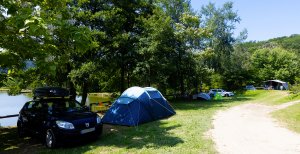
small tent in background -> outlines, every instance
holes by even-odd
[[[269,89],[280,90],[288,90],[288,83],[283,81],[277,80],[267,80],[269,81],[264,81],[264,85],[265,89]]]
[[[200,93],[198,94],[197,95],[197,99],[204,100],[211,100],[211,96],[210,98],[209,94],[205,93]]]
[[[136,126],[140,124],[157,120],[166,118],[176,114],[176,113],[159,91],[154,88],[150,87],[143,88],[139,87],[131,87],[122,93],[122,95],[117,99],[106,113],[102,119],[103,123],[119,125]]]

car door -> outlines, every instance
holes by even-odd
[[[32,128],[35,132],[37,134],[44,132],[43,131],[44,126],[46,122],[47,114],[47,108],[44,104],[43,102],[36,102],[33,106],[32,118],[32,122],[33,122]]]
[[[23,122],[24,128],[26,128],[28,131],[33,132],[34,118],[34,112],[33,108],[36,102],[32,101],[28,102],[27,102],[24,107],[22,111],[21,116]]]
[[[215,96],[215,95],[217,91],[218,90],[212,89],[211,92],[210,96],[211,94],[211,96]]]
[[[220,95],[224,97],[225,95],[225,91],[223,89],[219,89],[219,91]]]

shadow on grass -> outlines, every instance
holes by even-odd
[[[33,138],[29,137],[23,138],[19,138],[17,134],[17,128],[15,127],[11,128],[0,128],[0,153],[6,154],[27,153],[36,153],[39,149],[43,149],[44,148],[40,140]]]
[[[101,143],[99,142],[98,146],[115,146],[123,148],[131,149],[132,148],[136,149],[147,148],[159,148],[164,146],[171,147],[184,142],[183,141],[183,140],[175,136],[174,134],[170,133],[171,130],[176,129],[182,125],[175,124],[171,125],[168,123],[161,121],[154,121],[156,122],[152,122],[145,124],[141,125],[137,127],[128,127],[116,126],[106,125],[106,135],[103,136]]]
[[[86,152],[91,150],[97,147],[108,147],[106,146],[130,149],[155,148],[168,147],[176,146],[178,144],[183,143],[183,140],[173,134],[169,131],[177,128],[181,125],[171,125],[161,121],[156,121],[151,123],[143,124],[137,127],[113,126],[115,125],[104,125],[104,133],[101,139],[97,141],[92,143],[88,146],[82,147],[78,150],[81,152]]]
[[[17,128],[1,128],[0,130],[1,132],[0,153],[75,153],[82,153],[90,151],[98,147],[103,148],[111,147],[115,147],[129,149],[156,148],[165,147],[171,147],[184,142],[183,140],[175,136],[169,131],[180,127],[180,125],[171,125],[167,123],[160,121],[156,121],[150,123],[144,124],[137,127],[114,126],[110,125],[104,125],[104,129],[103,134],[101,138],[97,140],[84,141],[79,143],[71,144],[67,144],[56,149],[52,150],[47,148],[42,144],[40,140],[33,138],[29,138],[22,139],[17,137]]]
[[[157,149],[163,147],[170,147],[175,146],[178,144],[183,143],[183,140],[171,133],[169,131],[177,128],[182,126],[178,125],[171,125],[164,122],[159,121],[155,121],[135,127],[131,127],[108,125],[104,125],[104,129],[102,137],[96,141],[88,142],[84,144],[78,144],[69,146],[65,146],[55,150],[51,150],[47,149],[42,152],[45,153],[83,153],[88,152],[97,153],[105,151],[109,153],[117,153],[118,150],[124,151],[126,154],[128,150],[133,149],[152,148]],[[95,151],[90,151],[95,149],[100,148]]]

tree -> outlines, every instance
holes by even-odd
[[[299,61],[296,55],[293,53],[281,48],[276,47],[272,49],[268,48],[259,49],[254,52],[251,58],[252,62],[252,65],[255,69],[256,75],[257,73],[258,80],[263,81],[273,79],[277,79],[289,82],[293,84],[295,80],[295,76],[296,78],[299,74],[299,70],[298,69],[299,65]]]
[[[190,1],[186,0],[174,0],[170,1],[160,0],[160,5],[166,14],[166,15],[170,16],[171,20],[171,25],[173,29],[174,33],[173,41],[174,53],[170,59],[171,65],[176,66],[175,70],[176,71],[172,73],[172,77],[170,77],[169,84],[174,86],[174,89],[180,91],[182,96],[186,92],[186,88],[193,85],[194,76],[196,69],[196,63],[194,57],[194,53],[199,47],[200,39],[209,34],[205,28],[201,28],[199,18],[192,10],[190,5]]]
[[[235,41],[235,39],[233,36],[233,31],[235,28],[235,24],[239,22],[241,20],[240,19],[235,11],[233,11],[233,3],[231,2],[227,2],[220,8],[216,8],[214,3],[210,3],[206,6],[202,7],[201,12],[202,18],[204,22],[204,24],[203,25],[208,27],[208,28],[212,33],[212,37],[211,39],[207,39],[205,40],[206,44],[206,46],[212,48],[215,56],[214,57],[210,67],[214,68],[217,72],[223,72],[224,68],[224,64],[226,63],[230,56],[231,52],[233,52],[233,45]]]
[[[24,74],[23,71],[25,67],[25,61],[32,59],[34,55],[37,55],[45,49],[41,38],[45,38],[47,33],[45,25],[44,20],[40,18],[39,9],[36,7],[38,3],[36,2],[19,1],[17,2],[8,0],[0,2],[0,37],[1,35],[0,44],[0,50],[3,50],[0,54],[1,59],[0,66],[9,70],[8,79],[5,83],[7,83],[7,86],[11,87],[14,92],[10,94],[19,93],[22,87],[23,88],[25,82],[22,78]]]
[[[102,25],[97,28],[104,32],[105,32],[105,40],[103,40],[102,47],[104,50],[104,57],[105,55],[104,63],[108,64],[106,69],[113,70],[113,76],[119,79],[118,81],[112,81],[114,82],[118,82],[117,86],[121,92],[125,90],[127,77],[127,83],[131,82],[130,81],[130,74],[132,74],[133,68],[136,64],[137,47],[139,35],[141,34],[143,29],[142,25],[142,18],[146,17],[151,15],[151,4],[145,0],[137,1],[131,0],[119,1],[114,0],[110,1],[106,1],[105,6],[102,11],[95,15],[100,15],[100,22],[98,22]]]
[[[1,14],[6,14],[1,35],[0,47],[6,50],[10,54],[15,56],[14,61],[21,61],[21,64],[28,60],[33,61],[35,65],[35,71],[27,71],[22,64],[20,68],[15,64],[8,64],[9,66],[22,72],[22,74],[34,75],[29,73],[34,73],[35,79],[41,81],[41,85],[57,85],[61,86],[65,85],[69,88],[74,97],[76,93],[73,83],[67,75],[76,67],[76,58],[95,46],[95,41],[93,41],[89,27],[75,25],[73,21],[77,8],[66,0],[57,2],[49,1],[22,1],[15,3],[12,1],[7,1],[0,7],[7,11]],[[15,78],[19,78],[22,76],[11,76]],[[26,82],[27,86],[31,82]]]
[[[164,13],[161,9],[157,8],[153,10],[153,14],[148,18],[143,18],[143,25],[144,29],[142,33],[139,38],[138,48],[138,53],[139,61],[138,59],[135,69],[134,67],[133,75],[137,84],[145,86],[150,86],[154,84],[163,89],[166,89],[168,76],[170,76],[169,72],[175,68],[171,65],[169,65],[169,61],[168,57],[174,52],[173,47],[172,49],[174,35],[173,30],[171,26],[171,18],[164,14]]]
[[[248,50],[248,49],[239,44],[238,44],[234,46],[234,50],[229,56],[224,68],[224,72],[223,74],[225,78],[224,80],[225,82],[225,86],[230,89],[240,89],[242,85],[244,86],[248,84],[254,84],[255,76],[255,72],[251,64],[251,55],[252,55]]]

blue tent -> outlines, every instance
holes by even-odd
[[[167,118],[177,113],[174,110],[167,101],[157,89],[150,87],[143,88],[139,87],[131,87],[122,93],[122,95],[114,102],[110,108],[106,113],[102,119],[103,123],[119,125],[136,126],[140,124],[157,120]]]

